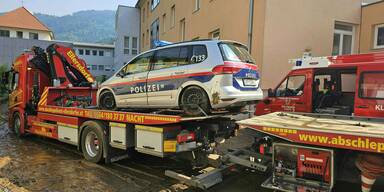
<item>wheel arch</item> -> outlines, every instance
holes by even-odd
[[[88,120],[86,121],[85,121],[80,125],[78,135],[78,146],[77,146],[79,151],[82,152],[82,138],[85,128],[89,126],[92,126],[92,124],[96,124],[100,127],[102,128],[102,132],[104,136],[103,151],[103,157],[106,159],[108,156],[109,144],[108,139],[109,141],[109,132],[107,123],[102,121],[96,120]]]
[[[111,92],[113,95],[115,99],[116,97],[116,96],[113,90],[111,89],[113,88],[107,87],[104,87],[100,88],[100,89],[97,94],[96,101],[97,106],[99,106],[99,102],[100,96],[101,94],[107,91]]]
[[[195,86],[201,88],[204,92],[208,98],[209,100],[210,105],[212,106],[212,95],[208,94],[208,92],[206,86],[202,83],[198,82],[194,82],[194,81],[192,82],[188,82],[182,85],[182,87],[181,85],[179,90],[178,92],[176,102],[177,100],[177,105],[180,106],[181,98],[181,96],[186,89],[190,87]]]

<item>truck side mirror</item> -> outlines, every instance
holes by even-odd
[[[275,95],[274,91],[270,88],[268,90],[268,97],[275,97]]]
[[[5,72],[2,74],[2,78],[1,82],[4,86],[5,85],[9,84],[9,74],[11,73],[7,72]]]

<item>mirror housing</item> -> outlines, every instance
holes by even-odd
[[[6,73],[5,71],[2,75],[1,83],[4,85],[10,84],[9,83],[9,76],[10,72],[8,70]]]
[[[268,97],[275,97],[275,95],[274,91],[270,88],[268,90]]]
[[[121,70],[115,75],[121,77],[122,78],[126,75],[123,70]]]

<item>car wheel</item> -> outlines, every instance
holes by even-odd
[[[196,86],[192,86],[187,88],[182,92],[180,103],[180,107],[187,115],[192,116],[198,116],[204,114],[203,111],[208,114],[210,111],[210,104],[208,96],[202,88]]]
[[[100,108],[106,110],[115,110],[117,109],[116,104],[116,102],[113,94],[109,91],[105,91],[100,94],[99,105]]]
[[[84,130],[81,136],[81,147],[84,158],[89,161],[95,163],[101,163],[103,159],[103,146],[105,141],[102,127],[99,123],[90,121],[91,122],[85,122],[83,126]]]
[[[22,121],[19,113],[17,112],[15,113],[14,114],[12,120],[12,125],[11,129],[17,136],[21,136],[21,132],[20,131],[22,123]]]

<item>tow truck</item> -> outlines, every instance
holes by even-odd
[[[235,119],[234,114],[220,113],[199,117],[186,117],[181,114],[170,111],[143,112],[135,111],[110,111],[97,109],[95,99],[98,85],[87,69],[84,61],[78,58],[71,48],[53,44],[45,50],[35,47],[30,51],[24,53],[15,60],[11,71],[5,74],[2,79],[3,84],[10,84],[9,107],[9,126],[18,135],[32,134],[54,139],[77,146],[87,160],[97,163],[108,163],[128,157],[135,151],[160,157],[173,156],[185,152],[197,159],[195,152],[201,152],[208,160],[209,166],[201,170],[201,174],[189,176],[169,170],[164,174],[189,185],[206,189],[223,181],[223,174],[233,166],[239,165],[265,172],[271,172],[271,177],[263,183],[264,187],[281,191],[331,191],[339,175],[337,171],[345,161],[355,161],[362,174],[362,191],[369,191],[376,178],[384,173],[383,166],[384,136],[383,127],[384,123],[383,96],[384,53],[379,53],[345,56],[314,58],[304,58],[292,61],[295,66],[286,79],[274,90],[269,90],[268,97],[256,106],[256,117],[248,119]],[[248,128],[256,131],[258,135],[251,149],[239,149],[220,154],[215,153],[214,146],[218,139],[234,136],[240,128]],[[300,78],[290,78],[304,75],[304,81]]]

